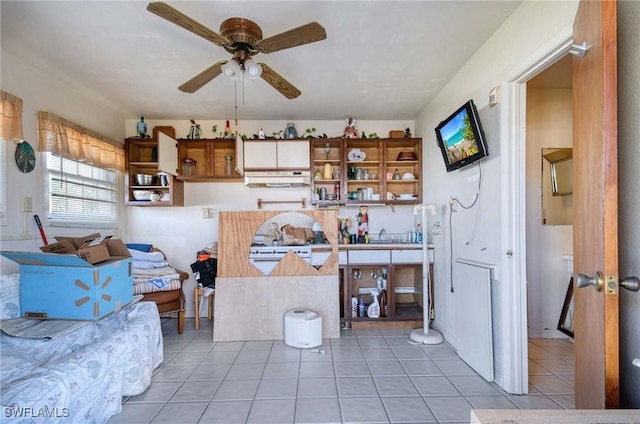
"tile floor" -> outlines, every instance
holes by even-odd
[[[124,399],[123,411],[110,419],[109,424],[130,423],[342,423],[469,423],[470,409],[573,409],[574,398],[573,345],[568,340],[550,339],[532,339],[529,344],[530,366],[530,394],[526,396],[509,395],[496,385],[486,382],[461,360],[447,344],[432,346],[408,344],[408,333],[402,330],[343,330],[341,339],[324,339],[322,353],[288,347],[281,341],[212,342],[212,324],[204,318],[200,331],[193,331],[193,320],[187,320],[184,334],[179,336],[175,319],[163,319],[164,347],[164,362],[155,372],[151,385],[144,394]]]

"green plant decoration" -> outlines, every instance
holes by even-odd
[[[316,128],[306,128],[301,138],[305,138],[310,139],[310,138],[314,138],[316,137],[312,134],[315,132],[316,132]]]

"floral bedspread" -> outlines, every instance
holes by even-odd
[[[5,423],[106,423],[109,418],[122,411],[122,397],[140,394],[150,385],[153,370],[163,361],[163,342],[159,315],[155,302],[139,302],[97,322],[89,322],[81,329],[51,340],[18,338],[0,332],[0,422]]]

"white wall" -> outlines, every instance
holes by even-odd
[[[34,68],[2,50],[1,57],[2,90],[23,99],[23,127],[24,137],[36,151],[36,168],[30,173],[24,174],[18,170],[13,159],[16,145],[12,142],[7,142],[7,199],[8,209],[7,226],[1,227],[1,250],[35,250],[43,244],[33,217],[34,213],[39,215],[48,239],[53,240],[54,235],[83,235],[96,231],[106,234],[117,234],[119,230],[94,228],[89,229],[49,227],[45,206],[46,194],[44,189],[45,181],[43,170],[43,154],[38,153],[37,118],[38,111],[48,111],[116,140],[122,140],[124,136],[124,116],[116,107],[97,99],[86,92],[81,92],[53,78],[48,74]],[[19,208],[21,195],[32,197],[33,213],[22,213]],[[3,273],[17,272],[18,265],[1,256],[0,263]],[[123,227],[126,219],[123,206],[119,211]]]
[[[447,211],[449,197],[457,197],[467,203],[471,201],[477,185],[478,168],[474,166],[458,172],[446,173],[433,131],[437,124],[470,98],[476,102],[489,144],[490,159],[482,161],[482,185],[480,205],[468,212],[459,212],[454,216],[453,255],[449,254],[450,238],[448,219],[443,226],[443,235],[432,238],[436,246],[435,280],[436,327],[442,330],[445,338],[455,346],[455,316],[465,311],[455,311],[455,293],[450,290],[450,266],[452,259],[463,256],[482,261],[497,264],[496,275],[500,275],[506,256],[507,246],[502,246],[501,242],[504,223],[500,219],[503,207],[500,195],[501,176],[506,175],[506,171],[500,168],[500,145],[509,141],[500,139],[499,107],[488,108],[489,91],[515,70],[520,68],[542,46],[573,23],[578,3],[574,1],[546,2],[525,1],[461,69],[450,82],[425,109],[416,120],[416,135],[423,138],[426,178],[424,202],[439,205],[441,211]],[[505,366],[502,356],[506,334],[503,330],[505,323],[511,317],[501,316],[500,311],[507,300],[502,297],[502,286],[513,282],[494,281],[494,338],[496,381],[501,384]],[[476,219],[481,223],[474,235],[474,223]]]
[[[568,285],[566,266],[561,256],[573,253],[573,225],[542,225],[542,191],[543,184],[541,172],[543,161],[541,154],[543,148],[572,147],[572,89],[527,89],[526,168],[527,238],[527,287],[529,337],[567,337],[556,329]],[[573,208],[562,206],[573,196],[563,196],[552,199],[558,201],[556,207],[560,209],[568,209],[570,214]]]
[[[638,190],[638,170],[640,166],[640,119],[640,96],[640,34],[637,30],[640,26],[640,2],[618,2],[618,107],[619,151],[618,155],[619,183],[619,248],[619,274],[621,278],[633,275],[640,277],[640,218],[638,207],[640,203],[640,190]],[[620,380],[621,392],[620,407],[625,408],[640,408],[640,368],[631,365],[632,358],[640,358],[640,292],[635,293],[620,289]]]

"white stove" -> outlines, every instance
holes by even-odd
[[[286,254],[291,251],[298,255],[307,263],[311,263],[311,245],[281,246],[251,245],[249,255],[249,262],[258,269],[265,275],[269,275]]]

